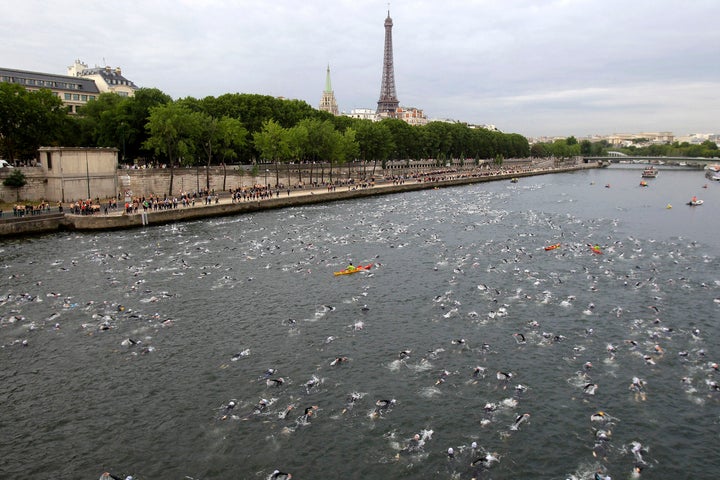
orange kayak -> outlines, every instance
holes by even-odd
[[[545,251],[548,251],[556,249],[560,247],[562,245],[559,243],[558,243],[544,247]]]
[[[344,275],[356,273],[362,271],[366,271],[370,269],[373,265],[372,262],[371,264],[365,265],[360,265],[358,266],[354,269],[350,270],[346,269],[341,271],[335,272],[334,273],[335,276],[342,275]]]

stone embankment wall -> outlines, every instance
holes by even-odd
[[[0,236],[18,236],[64,230],[90,231],[123,229],[213,217],[239,214],[269,209],[281,208],[380,195],[399,193],[417,190],[464,185],[481,182],[507,180],[514,177],[523,177],[565,172],[587,168],[596,168],[595,164],[566,166],[501,173],[479,172],[448,175],[445,180],[436,181],[410,180],[402,183],[386,182],[367,188],[356,188],[340,187],[331,192],[326,189],[293,191],[291,195],[282,194],[272,199],[232,203],[226,198],[217,204],[205,205],[199,202],[195,207],[180,207],[169,210],[149,211],[145,214],[77,215],[47,214],[16,219],[6,216],[0,219]]]
[[[269,184],[273,186],[279,183],[287,187],[321,185],[332,182],[345,182],[350,179],[388,178],[397,175],[413,175],[438,169],[450,168],[459,171],[470,171],[479,167],[471,161],[454,160],[449,166],[437,166],[435,160],[387,161],[385,170],[380,163],[354,163],[330,168],[329,164],[299,164],[281,165],[267,164],[255,166],[243,165],[209,167],[209,189],[218,193],[238,188]],[[170,190],[170,170],[165,168],[131,169],[117,169],[117,195],[123,200],[127,190],[134,196],[166,196]],[[18,190],[2,185],[2,181],[13,171],[9,168],[0,169],[0,201],[12,204],[15,200],[37,202],[43,200],[57,202],[61,198],[47,198],[48,177],[42,167],[18,167],[27,178],[27,185]],[[182,192],[191,193],[204,190],[208,184],[208,175],[205,167],[173,168],[173,196],[179,196]],[[503,163],[503,169],[509,170],[526,169],[534,165],[532,159],[506,159]],[[92,192],[101,191],[93,185],[94,177],[90,176],[90,189],[92,197],[97,198]],[[66,194],[65,202],[69,203],[82,198]],[[82,187],[79,191],[86,192],[85,177],[79,180]],[[490,163],[481,168],[492,169]],[[105,200],[102,195],[99,200]]]

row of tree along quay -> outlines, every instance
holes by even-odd
[[[571,137],[530,146],[522,135],[469,127],[466,123],[431,122],[422,126],[412,126],[398,119],[388,119],[378,122],[334,115],[315,109],[304,101],[281,99],[265,95],[237,93],[199,99],[190,97],[173,100],[170,96],[155,88],[141,88],[131,97],[123,97],[113,93],[104,93],[81,108],[79,114],[69,114],[59,98],[47,89],[28,91],[20,85],[2,82],[0,86],[0,156],[14,164],[30,164],[36,157],[39,146],[92,147],[116,147],[120,153],[120,163],[140,165],[155,164],[191,166],[206,165],[325,161],[337,165],[352,159],[379,162],[394,160],[434,158],[440,163],[449,158],[485,159],[535,157],[605,156],[610,145],[606,141],[592,142]],[[718,157],[718,146],[712,142],[695,145],[675,142],[667,145],[632,146],[619,150],[632,155],[707,157]]]

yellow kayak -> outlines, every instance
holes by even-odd
[[[372,262],[371,264],[365,265],[366,266],[360,265],[358,266],[353,269],[346,269],[341,271],[335,272],[334,273],[335,276],[342,275],[344,275],[356,273],[360,271],[365,271],[370,269],[373,265]]]

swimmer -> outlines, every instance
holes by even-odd
[[[315,376],[312,377],[312,378],[305,383],[306,392],[309,394],[311,389],[316,386],[320,384],[321,382],[319,378]]]
[[[243,357],[246,357],[250,355],[250,349],[246,349],[242,351],[233,355],[231,359],[231,361],[236,361]]]
[[[274,379],[267,379],[266,383],[268,387],[279,387],[283,385],[285,381],[281,376],[280,378]]]
[[[262,398],[255,407],[253,413],[258,414],[262,413],[266,411],[269,404],[269,400]]]
[[[294,409],[294,405],[290,404],[291,405],[288,405],[284,411],[278,414],[278,417],[282,419],[287,418],[287,415]]]
[[[612,480],[610,476],[606,476],[602,475],[600,471],[597,471],[594,476],[594,480]]]
[[[484,367],[476,366],[473,371],[473,375],[472,373],[473,378],[477,378],[483,376],[484,376],[485,370],[485,368]]]
[[[487,413],[490,413],[496,411],[498,407],[496,403],[487,402],[484,407],[484,411]]]
[[[632,444],[631,452],[633,453],[636,463],[641,464],[645,464],[645,462],[642,457],[642,453],[644,452],[643,447],[639,442],[634,441],[630,443]]]
[[[592,367],[593,366],[591,362],[589,361],[585,363],[583,367],[584,367],[585,370],[590,370]]]
[[[505,372],[499,371],[496,374],[496,378],[500,381],[509,381],[513,376],[513,374],[509,372]]]
[[[348,357],[338,357],[334,359],[330,364],[332,366],[338,365],[338,364],[347,362],[348,361]]]
[[[440,376],[436,382],[435,381],[435,385],[438,385],[444,383],[446,379],[450,374],[450,372],[446,370],[443,370],[440,375]]]
[[[637,377],[633,377],[632,381],[629,387],[630,391],[640,392],[645,389],[644,388],[646,383],[644,380],[640,379]]]
[[[490,453],[488,453],[484,456],[476,459],[471,462],[470,466],[474,467],[480,464],[486,467],[490,467],[493,462],[498,462],[499,460],[498,458]]]
[[[319,406],[316,405],[305,408],[304,414],[301,418],[303,422],[308,423],[310,419],[314,414],[315,410],[316,412]]]
[[[397,403],[395,399],[388,400],[382,399],[384,400],[376,400],[376,408],[372,415],[376,417],[381,415],[388,410]]]
[[[356,401],[362,398],[363,394],[356,392],[352,392],[348,397],[346,402],[346,406],[342,411],[343,414],[354,407]]]
[[[231,400],[224,408],[224,416],[221,418],[225,419],[230,412],[235,408],[236,404],[237,403],[233,400]]]
[[[419,451],[422,446],[421,438],[420,434],[416,434],[408,441],[408,445],[402,449],[402,452],[410,453]]]
[[[258,379],[266,379],[268,378],[277,372],[277,369],[270,368],[266,370],[266,372]]]
[[[464,345],[466,342],[467,341],[463,338],[459,339],[455,339],[454,341],[453,339],[451,343],[457,345]]]
[[[525,336],[521,333],[514,333],[513,336],[514,336],[517,343],[520,344],[525,344],[526,342]]]
[[[610,419],[605,412],[601,411],[599,411],[591,415],[590,420],[594,422],[602,422],[609,421]]]
[[[597,388],[597,384],[591,383],[587,383],[583,388],[584,393],[588,395],[594,395]]]
[[[402,360],[409,358],[411,351],[412,350],[404,350],[399,353],[399,359]]]
[[[521,424],[529,419],[530,415],[529,413],[525,413],[523,414],[518,416],[515,421],[513,425],[511,426],[511,430],[517,430],[518,428]]]
[[[284,472],[281,471],[276,469],[271,475],[269,478],[272,480],[289,480],[292,478],[292,474]]]
[[[108,472],[105,472],[100,476],[99,480],[122,480],[122,478],[112,474]]]
[[[630,477],[631,478],[635,479],[636,478],[640,478],[641,473],[643,468],[642,466],[637,465],[633,467]]]
[[[454,449],[451,447],[449,447],[447,451],[447,455],[449,459],[454,459],[455,457]]]

